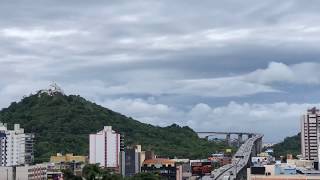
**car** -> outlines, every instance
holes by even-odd
[[[223,176],[222,180],[231,180],[230,177],[231,176]]]

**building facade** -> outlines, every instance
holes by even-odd
[[[104,129],[100,131],[95,134],[90,134],[90,138],[89,161],[90,164],[98,164],[102,167],[111,168],[119,168],[120,158],[120,152],[122,143],[121,140],[121,135],[112,130],[112,126],[104,126]]]
[[[153,159],[144,160],[143,165],[141,168],[141,172],[146,173],[154,173],[158,174],[165,179],[171,180],[175,180],[176,178],[176,172],[175,161],[168,159],[160,158],[157,158]]]
[[[14,174],[15,172],[15,179],[18,180],[47,180],[47,165],[45,164],[35,164],[37,165],[27,166],[20,166],[14,167],[15,169]]]
[[[20,127],[19,123],[14,125],[14,130],[8,130],[6,124],[4,124],[0,123],[0,166],[15,166],[19,165],[30,164],[33,162],[34,158],[33,148],[34,142],[34,134],[30,134],[24,133],[24,129]]]
[[[0,166],[0,180],[9,180],[13,179],[14,175],[13,172],[14,174],[13,170],[13,167],[10,167]]]
[[[126,177],[128,177],[133,176],[141,171],[141,167],[145,159],[145,152],[141,150],[141,145],[135,145],[137,146],[127,148],[123,151],[122,152],[121,170],[121,174]]]
[[[37,165],[33,165],[15,166],[9,167],[1,166],[0,169],[0,180],[47,180],[47,164],[35,164]]]
[[[51,156],[50,159],[50,163],[52,164],[51,169],[56,170],[66,170],[66,169],[70,170],[76,175],[81,176],[82,174],[83,167],[86,165],[88,160],[86,156],[76,156],[71,153],[69,153],[65,155],[63,155],[59,153],[58,152],[56,156]]]
[[[307,160],[318,160],[319,136],[320,136],[319,132],[320,120],[320,111],[314,107],[314,108],[308,110],[306,114],[302,116],[301,123],[301,152],[303,157]]]

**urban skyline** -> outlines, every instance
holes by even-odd
[[[320,1],[312,0],[308,1],[290,0],[285,1],[227,0],[223,1],[122,0],[94,1],[80,0],[9,0],[0,3],[0,180],[173,180],[320,180]]]
[[[169,180],[190,180],[199,178],[203,179],[228,180],[241,180],[245,179],[249,180],[276,179],[320,179],[319,162],[320,157],[319,150],[319,110],[315,107],[307,110],[301,117],[301,154],[291,147],[286,147],[286,157],[284,157],[280,149],[275,146],[270,146],[267,144],[263,144],[263,134],[256,133],[252,134],[247,134],[247,138],[243,139],[242,135],[238,142],[232,145],[230,142],[230,134],[227,134],[227,139],[222,143],[226,144],[213,153],[207,153],[207,158],[199,159],[189,159],[188,155],[180,156],[180,159],[173,155],[172,157],[167,156],[155,155],[154,152],[159,148],[164,148],[158,145],[150,149],[148,148],[143,150],[142,146],[134,143],[125,143],[125,133],[129,139],[130,137],[127,131],[132,131],[134,127],[128,127],[120,131],[113,130],[111,126],[103,126],[103,130],[95,130],[95,132],[90,134],[86,133],[87,138],[85,143],[88,149],[87,153],[74,156],[71,150],[63,156],[61,152],[56,155],[51,154],[50,161],[42,159],[41,163],[35,164],[33,160],[34,133],[25,134],[24,129],[20,128],[20,124],[14,124],[14,130],[7,130],[7,124],[0,124],[1,135],[0,146],[1,157],[0,172],[4,175],[0,178],[9,179],[27,179],[25,180],[48,179],[82,179],[83,177],[94,180],[99,179],[111,179],[134,178],[150,173],[156,178],[157,175]],[[54,83],[49,89],[37,91],[39,92],[32,96],[42,102],[45,99],[55,99],[55,103],[59,104],[58,98],[65,98],[65,100],[75,103],[70,96],[65,96],[62,89]],[[220,143],[217,141],[199,137],[203,141],[214,143]],[[74,141],[66,141],[60,145],[67,146]],[[177,140],[174,145],[182,146],[182,141]],[[134,141],[136,142],[146,138],[142,136]],[[27,99],[22,100],[30,104],[35,104]],[[170,131],[181,131],[181,127],[177,126],[175,130]],[[175,132],[175,136],[179,136],[179,132]],[[232,152],[231,146],[237,150]],[[214,152],[214,148],[210,148],[211,152]],[[114,178],[108,177],[114,174]],[[143,179],[147,177],[141,177],[137,179]],[[146,136],[152,135],[147,132]],[[171,150],[167,147],[166,152]],[[81,103],[86,102],[81,99]],[[123,121],[119,119],[117,123]],[[141,133],[138,129],[136,133]],[[283,142],[288,143],[288,139]],[[19,106],[19,103],[13,106]],[[80,148],[80,142],[77,147]],[[150,143],[145,145],[149,147]],[[98,174],[89,174],[94,172]],[[35,144],[43,142],[40,141]]]

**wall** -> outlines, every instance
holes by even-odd
[[[13,168],[11,167],[0,167],[0,180],[9,180],[13,179]]]

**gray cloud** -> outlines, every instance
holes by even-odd
[[[303,112],[308,104],[318,104],[319,100],[317,90],[320,86],[319,63],[320,21],[318,1],[303,2],[299,1],[273,1],[259,2],[252,0],[238,2],[233,0],[220,2],[216,1],[153,1],[104,1],[94,2],[74,0],[66,1],[59,0],[55,1],[39,0],[29,1],[0,1],[0,73],[1,77],[0,82],[1,107],[5,107],[12,101],[46,86],[52,81],[56,81],[63,86],[66,92],[80,94],[90,99],[147,122],[162,125],[176,122],[189,125],[196,129],[202,129],[197,125],[200,120],[194,112],[208,109],[210,118],[204,118],[209,128],[213,116],[220,116],[215,111],[221,107],[234,106],[230,102],[235,101],[241,107],[248,103],[247,114],[254,113],[257,106],[265,107],[275,121],[277,111],[270,106],[279,102],[287,103],[288,113],[295,114],[289,117],[297,119],[297,112]],[[212,129],[237,128],[231,124],[238,123],[229,115],[224,121],[230,125],[212,126]],[[262,129],[264,123],[258,123],[247,130],[262,130],[269,139],[280,140]],[[282,131],[281,137],[298,130],[290,126],[289,131]],[[120,109],[127,103],[132,109]],[[255,119],[241,114],[242,119]],[[287,118],[277,118],[282,122],[288,122]],[[150,111],[159,113],[146,116]],[[306,93],[315,96],[314,98],[307,97]],[[292,104],[297,104],[296,108],[290,108]]]

